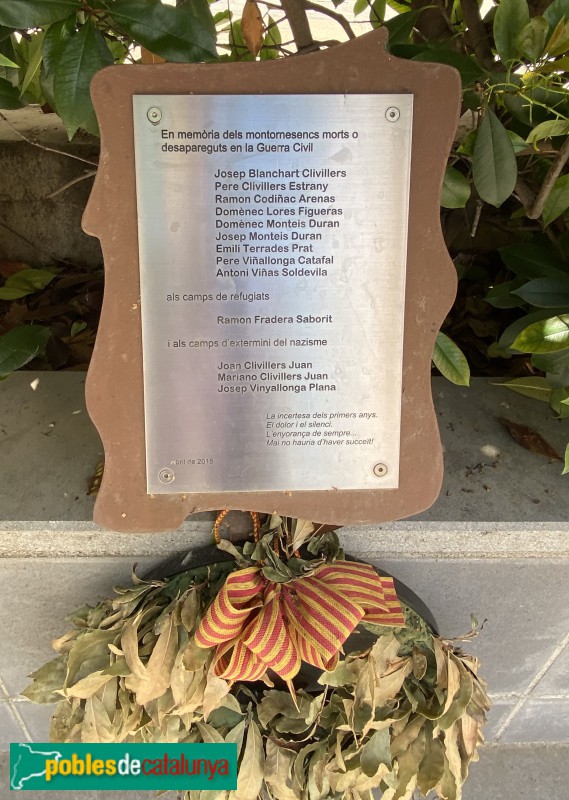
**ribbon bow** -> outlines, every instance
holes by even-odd
[[[260,567],[248,567],[232,573],[207,611],[196,632],[195,641],[200,648],[217,647],[214,662],[214,674],[231,682],[259,680],[269,668],[288,682],[299,672],[302,660],[324,671],[335,669],[342,645],[361,620],[381,625],[403,627],[405,621],[392,578],[379,576],[371,565],[344,561],[337,561],[320,567],[311,574],[279,584],[264,577]]]

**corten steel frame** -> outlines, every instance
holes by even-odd
[[[340,46],[311,54],[260,63],[182,64],[108,67],[96,74],[91,93],[101,128],[101,163],[83,221],[84,231],[101,239],[106,271],[105,295],[97,341],[87,380],[87,407],[105,445],[105,471],[95,508],[95,521],[113,530],[137,532],[175,530],[190,513],[227,508],[293,516],[336,525],[390,521],[418,513],[432,505],[440,490],[443,469],[441,444],[431,393],[430,364],[436,334],[456,295],[456,272],[443,241],[439,213],[439,195],[460,107],[460,78],[456,71],[448,66],[397,59],[385,52],[385,31],[377,30]],[[191,95],[288,94],[337,94],[412,93],[414,98],[403,360],[400,476],[398,489],[202,493],[150,495],[146,492],[145,436],[140,291],[132,99],[135,94]],[[240,458],[228,442],[227,458]],[[192,425],[191,409],[184,424]]]

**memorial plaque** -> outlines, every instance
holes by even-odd
[[[149,493],[347,489],[394,488],[398,487],[404,304],[412,108],[412,94],[372,95],[159,96],[138,94],[133,100],[141,289],[147,476]]]
[[[94,77],[92,95],[102,134],[100,167],[84,218],[84,230],[100,238],[105,260],[105,296],[97,342],[87,381],[87,405],[105,446],[105,472],[95,508],[95,521],[120,531],[158,531],[177,528],[189,513],[224,508],[290,515],[336,525],[391,520],[418,513],[434,502],[442,481],[442,453],[430,386],[430,361],[435,337],[456,292],[456,273],[444,245],[439,220],[439,193],[459,111],[460,78],[450,66],[399,60],[384,51],[385,31],[377,30],[347,44],[304,56],[257,63],[120,66],[105,68]]]

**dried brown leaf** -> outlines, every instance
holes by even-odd
[[[425,722],[425,718],[420,716],[414,716],[406,726],[402,732],[392,739],[391,748],[392,757],[397,757],[406,751],[416,739],[421,731]]]
[[[134,674],[126,679],[126,687],[136,693],[137,702],[142,705],[160,697],[170,687],[171,674],[175,661],[178,648],[178,632],[172,614],[164,626],[160,635],[153,646],[146,668],[143,667],[144,673],[132,671]],[[122,643],[127,662],[132,669],[129,659],[134,656],[130,639],[126,640],[123,635]],[[140,671],[141,658],[134,657],[133,662]],[[127,656],[127,646],[130,650]]]
[[[86,700],[85,709],[85,714],[82,726],[81,737],[81,742],[109,743],[115,741],[115,730],[102,701],[95,695]]]
[[[66,633],[62,636],[56,639],[52,639],[51,645],[54,650],[59,653],[68,653],[72,646],[72,644],[78,636],[78,630],[71,630]]]
[[[181,623],[188,632],[191,635],[196,628],[198,620],[199,602],[197,590],[195,588],[190,590],[184,599],[181,607],[180,614]]]
[[[292,541],[292,549],[295,550],[299,549],[311,535],[314,532],[315,528],[314,524],[310,521],[297,519]]]
[[[480,727],[477,721],[473,717],[468,714],[464,714],[460,721],[462,741],[466,755],[470,758],[474,757],[479,738],[479,733]]]
[[[230,686],[226,681],[218,677],[211,671],[207,674],[206,685],[203,697],[203,717],[206,722],[211,712],[219,707],[225,697],[229,692]]]
[[[545,457],[552,460],[563,460],[561,456],[554,447],[547,442],[539,433],[530,427],[513,422],[499,416],[498,420],[508,431],[514,440],[522,447],[534,453]]]
[[[231,800],[257,800],[263,783],[264,769],[264,754],[262,738],[258,725],[252,719],[248,727],[245,747],[239,771],[236,790],[230,794]]]
[[[246,0],[243,10],[241,23],[242,25],[242,32],[245,43],[253,56],[256,57],[262,47],[264,35],[264,27],[260,10],[255,0]]]
[[[375,706],[382,706],[394,699],[399,692],[405,679],[411,672],[413,665],[411,657],[407,657],[406,659],[402,659],[398,668],[389,672],[381,677],[377,686],[375,700]]]
[[[416,786],[419,767],[425,754],[426,746],[426,739],[425,732],[422,728],[418,735],[408,748],[397,757],[398,767],[398,785],[397,790],[394,796],[394,800],[403,800],[411,797]]]
[[[84,709],[80,706],[76,706],[68,700],[64,699],[59,702],[53,715],[51,722],[49,740],[52,742],[66,742],[71,732],[82,720],[84,716]]]
[[[103,669],[110,664],[110,653],[108,646],[115,638],[115,632],[98,629],[86,631],[76,640],[68,655],[66,680],[65,687],[69,686],[91,673],[99,669]]]
[[[225,743],[235,743],[237,746],[237,758],[239,759],[243,743],[245,731],[245,720],[243,720],[239,723],[228,732],[225,738]]]
[[[443,777],[445,765],[445,750],[443,742],[438,738],[434,738],[430,731],[425,729],[425,738],[426,746],[425,753],[420,765],[418,777],[418,787],[425,796],[436,786]]]
[[[461,674],[457,665],[454,660],[452,654],[449,650],[447,653],[447,660],[448,682],[447,695],[443,711],[445,714],[449,709],[455,696],[460,689],[461,679]]]
[[[128,665],[133,675],[143,679],[146,671],[144,665],[141,660],[139,655],[138,634],[138,617],[128,621],[124,627],[121,638],[121,647]]]
[[[295,785],[292,776],[292,768],[296,753],[292,751],[279,746],[269,738],[266,744],[266,756],[264,772],[264,780],[270,786],[274,787],[275,793],[279,800],[298,800],[299,796],[294,790]]]
[[[45,664],[29,676],[33,682],[22,691],[22,695],[26,697],[32,702],[40,704],[57,702],[60,698],[56,693],[63,688],[66,672],[66,665],[64,656],[60,656]]]
[[[212,726],[208,724],[198,722],[196,724],[202,738],[202,741],[207,744],[214,743],[220,743],[224,742],[224,739],[218,731]]]
[[[67,697],[74,697],[82,699],[86,699],[90,697],[103,687],[113,679],[112,675],[105,675],[101,669],[88,675],[84,678],[80,680],[72,686],[64,690]]]
[[[426,672],[428,664],[426,656],[421,652],[418,648],[414,647],[412,653],[412,668],[414,677],[418,680],[421,680],[424,676]]]

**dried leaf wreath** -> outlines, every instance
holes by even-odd
[[[71,618],[74,628],[52,643],[59,656],[36,671],[24,695],[36,703],[57,703],[49,735],[54,742],[236,742],[240,758],[237,791],[205,793],[235,800],[323,800],[327,798],[372,800],[372,790],[380,789],[384,800],[410,800],[417,789],[424,795],[434,789],[445,800],[459,800],[470,762],[476,759],[489,700],[475,659],[435,634],[421,617],[396,599],[392,579],[380,577],[371,566],[345,560],[335,533],[318,534],[309,523],[273,517],[257,535],[257,541],[238,548],[224,541],[219,546],[235,558],[182,572],[166,580],[142,580],[133,572],[133,586],[115,589],[115,597],[78,610]],[[197,792],[186,792],[186,800],[207,800]]]

